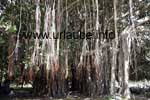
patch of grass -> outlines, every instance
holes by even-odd
[[[112,96],[108,96],[107,98],[106,96],[106,100],[112,100]]]

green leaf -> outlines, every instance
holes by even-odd
[[[11,26],[13,25],[8,25],[6,29],[6,31],[8,31],[10,33],[15,33],[17,30],[15,25]]]

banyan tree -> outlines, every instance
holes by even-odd
[[[76,91],[83,95],[90,96],[111,95],[112,97],[117,95],[130,99],[129,81],[130,73],[131,75],[130,69],[135,70],[134,69],[137,64],[136,60],[136,56],[138,40],[138,34],[137,30],[143,31],[142,30],[141,26],[149,21],[150,17],[139,17],[139,20],[135,21],[135,17],[140,12],[135,13],[134,10],[138,3],[134,3],[135,0],[93,0],[29,0],[25,1],[21,0],[11,0],[15,2],[11,5],[15,5],[20,9],[16,11],[19,13],[19,21],[13,22],[14,23],[18,23],[17,29],[18,29],[17,35],[10,35],[8,43],[8,76],[12,79],[14,72],[15,64],[19,67],[19,60],[21,56],[19,52],[23,52],[22,47],[25,46],[26,54],[25,52],[22,58],[27,59],[22,63],[27,63],[29,70],[29,75],[32,82],[34,94],[39,96],[44,95],[48,96],[57,97],[67,96],[69,91]],[[12,41],[17,43],[15,45],[11,45]],[[85,37],[90,34],[90,38]],[[26,36],[31,36],[30,39]],[[85,35],[82,37],[82,33]],[[28,35],[32,33],[32,35]]]

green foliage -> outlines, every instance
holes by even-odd
[[[0,44],[4,44],[5,42],[5,41],[1,36],[0,38]]]
[[[15,25],[9,25],[6,27],[6,31],[10,33],[15,33],[17,30]]]

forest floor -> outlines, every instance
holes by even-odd
[[[46,97],[42,96],[44,97],[37,97],[33,95],[32,94],[32,87],[30,86],[25,86],[25,88],[23,88],[23,89],[19,87],[18,88],[14,87],[17,85],[12,85],[14,86],[10,86],[14,89],[12,94],[8,96],[1,96],[0,94],[0,100],[111,100],[109,96],[95,97],[89,97],[81,96],[80,94],[76,93],[69,93],[67,97],[63,98],[58,98]],[[150,82],[130,82],[130,83],[129,87],[131,88],[135,88],[134,91],[135,92],[138,94],[134,95],[136,94],[132,94],[131,98],[133,98],[130,100],[150,100]],[[115,100],[125,100],[123,99],[112,99]],[[145,90],[149,90],[147,91],[145,93]],[[136,88],[137,87],[139,88]]]
[[[13,95],[7,96],[0,96],[0,100],[112,100],[109,96],[97,97],[86,97],[76,94],[66,96],[68,97],[62,98],[58,98],[46,97],[42,96],[44,97],[36,97],[32,95],[31,90],[30,88],[26,88],[22,89],[15,89]],[[132,99],[131,100],[150,100],[150,99],[148,99],[148,97],[141,95],[135,95],[137,96],[133,95],[135,96],[132,95]],[[125,100],[123,99],[112,99],[115,100]]]

